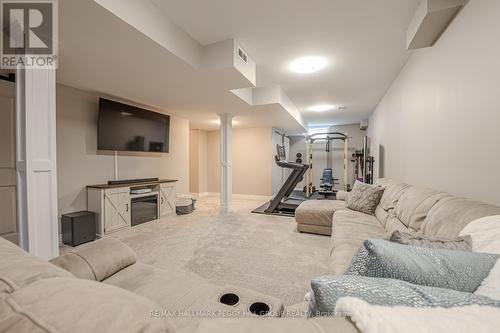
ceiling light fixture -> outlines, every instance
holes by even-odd
[[[336,105],[324,104],[320,104],[322,105],[316,105],[309,108],[310,111],[317,112],[323,112],[330,111],[338,108],[337,107]]]
[[[327,62],[324,58],[316,56],[307,56],[294,60],[290,65],[290,69],[296,73],[305,74],[313,73],[318,71],[326,67]]]

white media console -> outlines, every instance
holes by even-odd
[[[129,183],[113,185],[105,184],[87,186],[88,206],[88,210],[96,213],[96,235],[99,237],[143,223],[155,220],[168,215],[175,214],[176,210],[175,204],[176,198],[176,180],[159,180],[155,181],[138,183]]]

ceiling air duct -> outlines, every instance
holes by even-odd
[[[460,11],[466,4],[469,0],[422,0],[411,22],[407,32],[407,49],[418,49],[433,46],[438,40]]]

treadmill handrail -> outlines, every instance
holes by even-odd
[[[289,162],[285,160],[281,161],[278,161],[276,162],[278,166],[285,168],[295,169],[299,169],[309,165],[293,162]]]

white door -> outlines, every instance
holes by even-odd
[[[0,219],[0,236],[7,239],[18,245],[19,239],[18,234],[16,188],[16,141],[15,120],[16,116],[15,105],[15,84],[10,82],[0,81],[0,211],[2,215]]]
[[[176,195],[175,188],[175,184],[161,184],[160,189],[160,216],[164,216],[169,215],[175,213],[176,209],[175,205]]]
[[[107,233],[127,227],[131,227],[131,218],[130,195],[128,187],[123,189],[111,189],[105,191],[104,202],[104,232]]]

